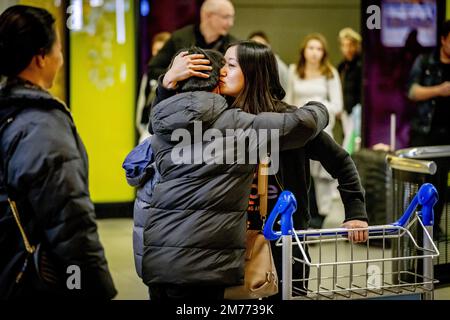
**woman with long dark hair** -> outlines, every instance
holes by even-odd
[[[280,155],[280,169],[278,173],[269,177],[269,212],[274,206],[279,194],[284,190],[292,191],[297,199],[298,205],[297,211],[294,215],[294,225],[296,229],[305,229],[309,227],[310,217],[310,211],[308,197],[310,190],[310,160],[319,161],[324,167],[339,183],[339,189],[345,210],[345,220],[343,226],[350,229],[355,228],[364,228],[368,226],[363,191],[356,168],[349,154],[334,141],[324,130],[314,139],[307,143],[305,147],[282,151]],[[278,78],[276,62],[271,49],[261,44],[246,41],[238,43],[228,49],[225,55],[226,63],[221,73],[221,79],[220,92],[234,99],[233,105],[256,114],[263,112],[293,112],[298,106],[292,106],[282,101],[285,95]],[[255,188],[248,212],[249,216],[250,228],[259,229],[262,223],[259,218],[259,207]],[[282,272],[281,247],[273,246],[274,258],[278,273]],[[351,241],[364,242],[367,238],[367,231],[355,231],[351,237]],[[300,263],[295,263],[293,272],[297,275],[302,274],[303,268]],[[318,197],[330,197],[330,194],[319,194]],[[236,81],[237,78],[243,78],[243,81]],[[255,177],[254,187],[258,185]],[[296,255],[301,255],[297,249]]]
[[[4,85],[0,88],[0,300],[26,297],[35,299],[54,298],[86,298],[109,299],[114,297],[116,293],[97,231],[94,208],[89,195],[87,154],[78,134],[69,109],[47,91],[52,87],[56,75],[63,63],[60,38],[55,28],[55,19],[44,9],[21,5],[8,8],[0,17],[0,74],[6,78]]]

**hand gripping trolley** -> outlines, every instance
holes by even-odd
[[[268,240],[277,240],[277,246],[282,246],[282,295],[283,300],[366,299],[372,298],[395,299],[432,299],[435,281],[433,275],[433,258],[440,256],[432,238],[434,213],[433,209],[438,197],[436,189],[430,184],[425,184],[420,189],[411,202],[405,213],[398,221],[388,225],[372,226],[362,230],[368,230],[368,241],[364,244],[355,244],[347,239],[348,233],[357,229],[346,229],[342,228],[315,230],[294,230],[293,225],[293,215],[297,208],[297,201],[290,191],[283,192],[267,221],[263,233]],[[301,263],[303,270],[300,274],[293,274],[293,263]],[[281,231],[273,231],[274,225],[280,215]],[[294,256],[292,251],[299,252],[301,256]],[[421,211],[416,210],[421,205]],[[292,249],[298,246],[298,250]]]

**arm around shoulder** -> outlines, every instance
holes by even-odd
[[[294,112],[278,113],[261,113],[254,118],[253,129],[278,129],[281,141],[280,146],[281,150],[285,150],[299,148],[305,146],[306,143],[318,135],[328,124],[329,117],[328,112],[325,106],[318,102],[310,102],[302,108],[297,108]]]

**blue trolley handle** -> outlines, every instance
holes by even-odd
[[[429,183],[423,184],[413,199],[402,217],[396,222],[391,225],[404,227],[407,223],[410,217],[414,212],[417,206],[420,205],[422,206],[421,214],[421,218],[422,222],[425,227],[429,226],[433,226],[434,222],[434,206],[438,200],[438,193],[435,187]]]
[[[266,222],[263,230],[263,234],[267,240],[277,240],[283,235],[290,235],[293,228],[293,215],[297,209],[297,201],[294,195],[289,191],[283,191],[280,195],[276,204],[275,205]],[[281,232],[276,232],[272,229],[279,215],[281,215]]]
[[[295,197],[290,191],[284,191],[281,194],[268,219],[265,224],[263,231],[265,238],[271,241],[277,240],[282,236],[291,235],[293,228],[293,215],[297,209],[297,202]],[[405,227],[418,205],[422,205],[422,215],[421,219],[424,226],[432,226],[434,222],[434,212],[433,208],[438,200],[438,194],[436,188],[431,184],[427,183],[427,184],[422,185],[418,192],[412,200],[406,211],[399,220],[391,224],[393,227]],[[281,214],[281,232],[274,232],[273,227],[278,218]],[[373,229],[368,231],[371,234],[379,234],[381,230]],[[342,232],[342,236],[348,233],[346,232]],[[337,233],[330,233],[330,235],[334,235]],[[326,235],[326,233],[321,233],[321,235]],[[393,229],[392,232],[393,232],[398,229]]]

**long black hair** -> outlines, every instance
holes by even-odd
[[[10,78],[16,76],[21,72],[29,65],[34,56],[39,55],[47,55],[51,50],[56,40],[55,19],[49,12],[44,9],[29,6],[17,5],[9,8],[2,13],[0,17],[0,74]]]
[[[271,49],[265,45],[252,41],[242,41],[230,45],[229,48],[237,46],[237,59],[244,76],[244,88],[234,101],[233,106],[238,107],[249,113],[256,114],[263,112],[278,112],[282,111],[281,107],[279,102],[285,97],[285,92],[280,83],[277,62],[275,57]]]

